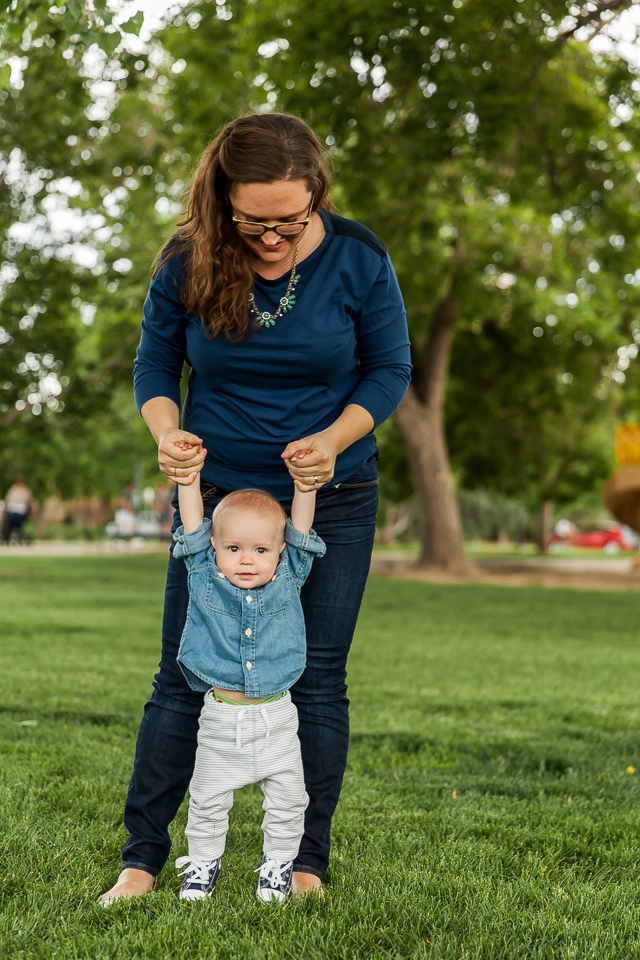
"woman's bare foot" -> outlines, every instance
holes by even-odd
[[[304,872],[294,871],[292,875],[292,895],[295,897],[301,897],[313,892],[319,897],[324,898],[324,890],[320,878],[313,874]]]
[[[104,906],[108,906],[120,898],[130,898],[143,895],[153,890],[156,882],[154,877],[149,873],[143,870],[132,868],[124,868],[121,873],[115,885],[109,890],[102,894],[98,902]]]

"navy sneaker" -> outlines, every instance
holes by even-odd
[[[253,872],[259,872],[259,883],[257,891],[258,898],[265,902],[277,901],[283,902],[291,891],[292,883],[293,861],[281,863],[265,856],[264,855],[262,865]]]
[[[180,893],[180,900],[189,901],[208,898],[212,893],[221,871],[221,858],[208,862],[202,862],[186,856],[176,860],[176,868],[184,867],[180,874],[185,876]]]

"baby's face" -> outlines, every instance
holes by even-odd
[[[216,562],[219,569],[233,585],[246,589],[262,586],[271,580],[275,572],[281,552],[285,545],[282,538],[282,526],[271,517],[252,510],[231,508],[216,523],[216,536],[210,539],[216,553]]]

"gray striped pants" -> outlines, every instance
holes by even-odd
[[[304,815],[309,799],[305,790],[298,731],[298,714],[288,691],[279,700],[270,703],[233,705],[218,702],[210,693],[206,693],[199,723],[198,744],[194,771],[190,786],[189,814],[186,830],[190,858],[205,862],[220,858],[224,852],[230,812],[233,803],[233,791],[251,783],[258,783],[264,795],[263,810],[264,855],[281,863],[296,858],[304,829]]]

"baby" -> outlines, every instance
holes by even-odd
[[[185,877],[179,898],[192,901],[210,896],[220,873],[234,790],[257,781],[264,795],[264,843],[257,895],[262,901],[284,901],[291,889],[293,865],[304,830],[304,813],[308,803],[303,776],[296,709],[288,692],[306,666],[306,641],[300,591],[310,571],[314,557],[325,554],[325,543],[311,530],[316,494],[295,489],[290,520],[276,499],[261,490],[240,490],[227,495],[215,508],[211,523],[204,522],[198,474],[190,485],[178,486],[182,525],[174,535],[174,557],[183,557],[187,566],[190,600],[177,661],[192,688],[206,693],[199,723],[198,745],[190,792],[187,835],[189,854],[175,861]]]

